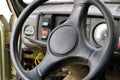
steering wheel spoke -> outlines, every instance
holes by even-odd
[[[47,52],[45,57],[42,62],[38,65],[38,69],[39,75],[40,73],[43,77],[44,78],[51,74],[53,72],[57,69],[59,69],[57,68],[61,66],[57,65],[58,63],[62,58],[59,57],[58,59],[56,56],[51,55],[51,53]]]
[[[59,68],[60,66],[59,67],[60,63],[59,62],[63,59],[61,57],[57,58],[54,56],[50,54],[52,53],[47,52],[46,55],[41,63],[37,66],[31,70],[30,71],[26,71],[26,73],[29,77],[29,78],[33,80],[33,79],[36,80],[43,80],[47,77],[53,72]]]
[[[28,77],[28,79],[37,80],[42,80],[42,75],[39,74],[36,66],[34,69],[33,67],[33,69],[29,71],[25,71],[25,73]]]
[[[90,56],[89,56],[87,64],[89,66],[89,70],[90,70],[88,74],[84,79],[84,80],[88,80],[95,79],[97,78],[98,74],[95,73],[100,73],[100,69],[103,69],[103,72],[105,68],[104,67],[106,66],[104,66],[110,57],[110,55],[106,56],[105,57],[105,53],[106,55],[110,53],[106,53],[106,49],[104,47],[99,49],[94,50]],[[106,59],[107,59],[107,60],[106,61]],[[101,71],[101,73],[102,73],[102,72]]]
[[[72,12],[70,16],[66,22],[66,24],[71,25],[77,30],[79,31],[82,25],[83,26],[85,27],[86,26],[86,22],[85,22],[87,17],[87,13],[88,11],[89,5],[88,5],[85,3],[82,3],[74,5],[73,11]]]
[[[81,43],[78,51],[79,51],[78,54],[80,56],[86,59],[87,59],[91,56],[94,51],[94,48],[88,44],[84,43]]]

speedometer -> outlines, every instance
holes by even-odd
[[[28,36],[30,36],[34,35],[34,33],[35,31],[33,26],[31,25],[27,25],[24,30],[24,34]]]
[[[101,23],[103,24],[99,24],[98,27],[97,25],[94,31],[94,39],[97,44],[101,46],[104,46],[107,40],[108,35],[107,24],[105,23]]]

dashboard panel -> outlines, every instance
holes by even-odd
[[[45,42],[46,42],[49,35],[52,30],[59,25],[63,23],[69,18],[69,14],[43,14],[37,13],[39,14],[31,14],[27,20],[26,21],[23,27],[22,36],[23,34],[22,39],[23,41],[27,48],[28,46],[28,49],[31,44],[33,46],[31,47],[36,47],[36,44],[32,43],[24,37],[30,37],[34,39],[41,40]],[[94,37],[94,33],[97,27],[98,26],[102,24],[105,24],[105,19],[101,16],[90,16],[88,15],[86,22],[86,36],[89,41],[91,44],[92,45],[97,46],[95,47],[99,47],[102,45],[100,45],[96,42]],[[118,28],[115,28],[116,29],[115,32],[116,32],[115,39],[116,37],[115,43],[115,47],[114,47],[115,49],[113,50],[118,51],[119,51],[119,46],[118,48],[119,43],[119,39],[120,35],[117,33],[119,33],[119,23],[119,19],[115,18],[115,21],[116,27],[118,27]],[[26,28],[30,29],[27,31],[29,32],[25,31],[26,29]],[[29,28],[27,27],[31,27],[32,28]],[[33,35],[30,35],[31,34]]]
[[[73,1],[71,2],[72,1],[65,2],[61,2],[61,1],[59,2],[48,2],[44,4],[43,5],[38,7],[28,18],[23,26],[22,35],[23,35],[22,38],[24,45],[24,49],[30,48],[29,45],[33,45],[33,47],[36,47],[37,45],[33,43],[29,42],[30,41],[26,39],[25,36],[27,36],[29,37],[32,36],[33,39],[42,40],[43,40],[45,43],[50,32],[51,31],[58,25],[65,21],[68,18],[72,11],[73,7]],[[105,23],[104,17],[103,19],[101,12],[94,6],[91,6],[89,9],[88,13],[88,17],[86,23],[86,35],[89,40],[91,43],[91,45],[95,45],[96,47],[100,47],[99,43],[97,43],[93,37],[94,37],[94,33],[93,33],[95,29],[97,26],[98,25],[102,23]],[[119,26],[120,22],[119,23],[120,15],[120,6],[118,2],[118,4],[112,3],[114,4],[107,4],[106,2],[106,5],[111,12],[114,17],[117,29],[116,27],[115,30],[116,28],[115,33],[116,33],[115,36],[116,40],[115,38],[115,44],[114,48],[115,51],[119,51],[120,45],[120,32],[117,30],[119,30]],[[33,31],[34,33],[32,35],[29,34],[26,35],[26,32],[29,32],[29,30],[25,32],[26,25],[27,26],[32,26],[33,28],[31,32]],[[31,35],[30,36],[29,36],[27,35]]]

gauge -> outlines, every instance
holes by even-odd
[[[104,46],[107,40],[108,32],[107,28],[107,24],[105,23],[101,23],[103,24],[98,24],[100,25],[96,26],[94,33],[94,38],[95,42],[101,46]]]
[[[34,35],[34,33],[35,31],[33,26],[31,25],[27,25],[24,30],[24,34],[28,36],[30,36]]]

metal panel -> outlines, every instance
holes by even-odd
[[[9,40],[8,36],[9,38],[9,34],[8,27],[9,26],[7,22],[4,17],[0,15],[0,80],[10,80],[10,76],[9,78],[10,74],[10,61],[9,54],[6,50],[5,52],[5,49],[8,44]]]

